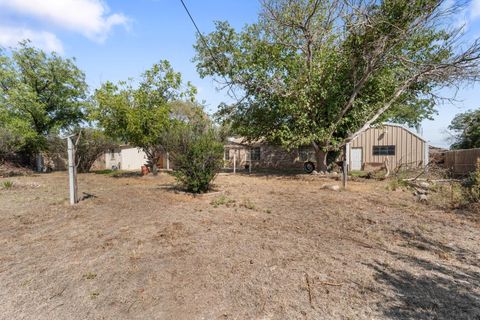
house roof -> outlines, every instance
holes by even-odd
[[[265,143],[265,141],[261,139],[257,140],[250,141],[243,137],[228,137],[226,145],[250,146],[259,145]],[[428,142],[425,138],[421,136],[417,133],[406,127],[400,124],[390,123],[382,123],[382,124],[378,126],[386,126],[397,127],[401,128],[405,130],[414,136],[423,141],[426,143]],[[372,126],[368,129],[375,128],[376,128],[376,126]],[[358,136],[353,139],[354,140],[358,138]]]
[[[231,145],[246,146],[250,147],[255,145],[259,145],[265,142],[261,140],[256,140],[250,141],[247,139],[243,137],[229,137],[228,139],[227,137],[227,141],[226,145]]]

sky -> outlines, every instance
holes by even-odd
[[[194,56],[195,29],[179,0],[0,0],[0,47],[11,47],[23,39],[28,38],[35,45],[47,51],[55,51],[66,57],[75,57],[78,67],[84,71],[91,91],[107,80],[115,82],[137,77],[144,71],[160,60],[165,59],[169,60],[176,71],[181,72],[184,80],[192,82],[198,89],[198,101],[205,101],[207,112],[213,113],[221,101],[228,102],[232,101],[225,92],[216,90],[216,85],[212,78],[200,79],[196,71],[195,64],[192,60]],[[259,0],[184,0],[201,31],[208,32],[213,31],[215,20],[227,20],[233,26],[238,29],[249,23],[255,22],[260,8]],[[443,95],[456,97],[456,103],[449,102],[437,105],[438,114],[433,121],[424,121],[422,127],[423,135],[432,145],[445,147],[450,144],[447,128],[455,114],[480,107],[480,84],[456,90],[447,89],[442,91]],[[465,25],[467,42],[480,37],[480,0],[473,0],[466,8],[454,18],[453,23]]]

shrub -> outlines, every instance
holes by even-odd
[[[477,167],[476,171],[472,172],[466,180],[464,181],[463,186],[463,190],[464,196],[467,201],[471,203],[479,203],[480,201],[480,159],[478,159],[477,162]]]
[[[186,191],[197,193],[203,193],[208,191],[213,180],[222,167],[223,161],[223,144],[218,140],[214,130],[209,130],[205,132],[197,134],[184,133],[180,139],[181,143],[172,155],[175,165],[175,170],[173,174],[180,183],[182,184]]]
[[[90,128],[84,128],[80,129],[75,129],[73,133],[80,134],[80,138],[76,146],[76,159],[77,169],[79,173],[89,172],[95,161],[108,150],[113,148],[117,145],[114,140],[106,136],[100,129]],[[50,159],[62,159],[66,162],[68,157],[67,154],[67,144],[66,139],[63,139],[55,135],[48,136],[48,144],[47,153]],[[77,142],[75,137],[73,143]]]

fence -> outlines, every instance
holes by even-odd
[[[449,169],[453,173],[459,175],[464,175],[475,170],[476,169],[477,159],[480,158],[480,148],[475,149],[454,150],[445,152],[445,168]]]

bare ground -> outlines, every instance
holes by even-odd
[[[167,188],[174,180],[166,174],[153,178],[128,177],[120,178],[91,174],[79,175],[79,189],[87,194],[85,200],[73,207],[68,206],[66,174],[55,174],[10,178],[16,182],[11,190],[0,190],[0,319],[480,319],[480,226],[467,216],[414,202],[410,192],[387,191],[383,182],[352,182],[348,191],[335,192],[321,189],[322,184],[333,181],[311,176],[263,176],[221,175],[216,179],[217,188],[225,194],[196,198],[183,194],[178,194]]]

